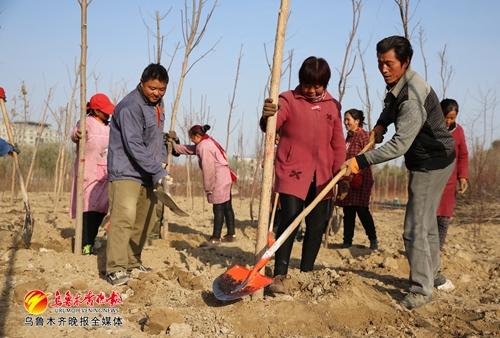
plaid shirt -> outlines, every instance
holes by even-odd
[[[337,200],[336,204],[340,206],[357,206],[368,207],[370,198],[371,191],[374,181],[370,167],[368,167],[359,172],[363,176],[361,188],[357,189],[350,188],[348,194],[344,200]],[[369,141],[369,133],[361,128],[354,132],[349,131],[346,140],[346,160],[356,156],[364,147]]]

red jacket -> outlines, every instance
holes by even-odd
[[[316,195],[330,181],[339,169],[345,158],[345,143],[341,125],[340,104],[327,91],[322,101],[316,103],[308,102],[298,89],[281,93],[279,100],[279,108],[276,129],[279,130],[280,138],[276,151],[275,168],[275,182],[274,191],[295,196],[305,201],[314,173],[316,177]],[[261,122],[261,128],[265,129],[265,125]]]
[[[356,187],[352,184],[344,200],[337,200],[336,204],[340,206],[355,206],[368,207],[371,193],[374,182],[370,167],[367,167],[358,174],[362,176],[362,182],[359,188]],[[347,149],[346,160],[358,155],[361,150],[369,143],[369,132],[361,128],[354,132],[348,132],[348,135],[346,139]]]
[[[452,217],[456,203],[456,198],[457,182],[459,178],[464,178],[468,179],[468,152],[463,129],[458,123],[456,126],[451,132],[453,138],[455,142],[456,160],[455,166],[453,171],[442,194],[441,201],[437,211],[437,216]]]

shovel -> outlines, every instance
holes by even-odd
[[[14,160],[16,171],[18,175],[20,186],[22,192],[25,212],[24,222],[22,230],[22,237],[25,247],[28,248],[30,247],[34,224],[34,220],[31,211],[27,192],[22,173],[21,173],[18,156],[16,152],[11,152]],[[9,142],[14,145],[14,136],[11,124],[9,119],[5,102],[4,90],[0,86],[0,91],[3,95],[0,95],[0,103],[3,117]]]
[[[347,169],[343,168],[337,174],[319,194],[314,199],[293,221],[270,248],[266,250],[252,270],[236,264],[214,280],[213,285],[213,292],[216,298],[223,301],[229,301],[241,298],[251,294],[273,282],[273,278],[268,277],[258,273],[267,263],[274,254],[301,222],[330,191],[346,173]],[[375,144],[372,136],[369,143],[363,149],[360,154],[370,149]]]
[[[168,191],[168,189],[166,179],[164,179],[162,183],[162,187],[159,189],[155,189],[154,191],[156,196],[161,203],[162,203],[178,216],[187,217],[189,216],[189,214],[182,210],[178,204],[175,201],[172,196]]]

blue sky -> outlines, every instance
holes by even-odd
[[[210,108],[214,136],[224,142],[229,98],[232,91],[238,53],[243,43],[243,53],[234,119],[243,127],[247,155],[254,153],[254,140],[258,132],[257,120],[264,96],[263,90],[268,74],[263,45],[267,43],[268,51],[272,53],[279,1],[263,0],[246,1],[220,0],[203,41],[193,55],[194,59],[220,40],[214,51],[196,65],[186,79],[178,120],[182,122],[182,115],[187,109],[191,91],[196,108],[204,95]],[[10,97],[18,93],[22,80],[27,84],[33,119],[38,116],[49,87],[56,87],[52,107],[65,106],[70,92],[68,73],[80,59],[80,9],[76,0],[0,0],[0,86],[4,87]],[[425,30],[426,40],[424,49],[429,65],[429,82],[441,96],[438,53],[446,43],[449,63],[453,66],[454,74],[446,96],[457,99],[461,106],[459,120],[468,131],[474,126],[474,136],[482,133],[482,122],[476,120],[481,108],[478,98],[484,93],[499,94],[500,72],[497,62],[500,58],[500,25],[498,17],[500,2],[492,0],[444,0],[440,1],[420,0],[412,18],[412,26],[419,24]],[[162,60],[168,60],[176,43],[181,39],[180,11],[185,1],[119,0],[94,0],[88,10],[88,96],[96,92],[92,72],[99,77],[97,90],[111,95],[132,90],[137,83],[143,69],[149,62],[147,33],[142,17],[153,27],[155,10],[165,13],[172,6],[172,11],[162,23],[162,30],[166,37]],[[285,50],[293,49],[292,88],[297,84],[297,72],[303,59],[311,55],[325,57],[334,72],[328,89],[337,97],[338,70],[341,65],[351,21],[351,2],[347,0],[291,0],[292,12],[289,22]],[[368,73],[374,120],[379,115],[384,89],[384,83],[376,67],[375,44],[384,37],[402,33],[398,11],[392,0],[365,0],[357,37],[366,51],[364,57]],[[357,62],[342,103],[345,110],[353,107],[363,108],[356,89],[364,86],[359,62]],[[171,80],[166,97],[167,114],[174,97],[180,70],[182,50],[177,55],[170,72]],[[423,75],[422,60],[418,43],[417,28],[412,39],[415,51],[412,67]],[[500,123],[495,116],[493,138],[498,138]],[[229,153],[233,152],[238,130],[233,134]],[[288,89],[288,75],[282,80],[282,90]],[[9,99],[8,106],[13,108],[13,102]],[[19,101],[16,109],[22,110]]]

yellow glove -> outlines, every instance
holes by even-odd
[[[345,161],[341,167],[341,171],[342,169],[346,169],[346,174],[345,172],[344,176],[348,176],[352,174],[356,174],[360,172],[360,170],[359,166],[355,157],[353,157]]]

